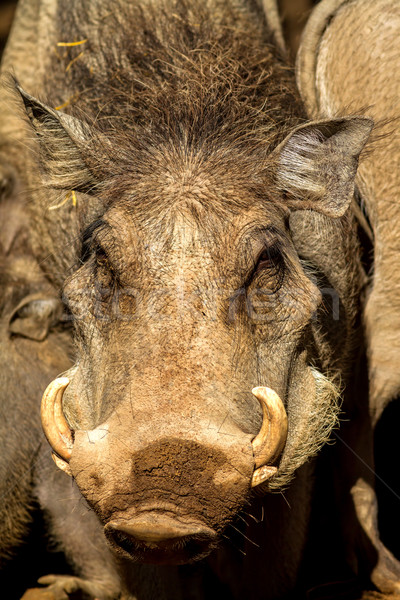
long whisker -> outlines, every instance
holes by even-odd
[[[260,548],[259,544],[253,541],[248,537],[241,531],[237,528],[234,525],[230,524],[231,527],[245,539],[250,543],[259,548]]]
[[[222,534],[221,538],[222,537],[227,540],[228,540],[231,545],[232,545],[235,550],[239,552],[244,556],[246,556],[247,555],[245,551],[236,546],[233,542],[229,537],[229,536]]]

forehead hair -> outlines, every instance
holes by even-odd
[[[55,55],[47,88],[53,107],[64,103],[67,95],[71,100],[65,110],[89,123],[101,136],[92,140],[88,147],[92,162],[98,160],[97,169],[103,180],[118,179],[120,188],[138,183],[156,173],[163,184],[162,177],[175,177],[175,185],[181,185],[194,169],[209,176],[211,172],[219,176],[228,169],[231,175],[244,172],[250,181],[265,169],[265,162],[270,152],[292,127],[305,117],[292,73],[273,44],[273,38],[252,2],[245,8],[238,3],[201,0],[182,1],[171,11],[171,3],[163,0],[143,3],[112,1],[90,3],[90,10],[77,0],[71,0],[69,11],[59,12],[57,26],[60,32],[68,30],[78,39],[88,39],[84,51],[71,69],[67,69],[72,53],[65,58]]]

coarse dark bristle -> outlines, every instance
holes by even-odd
[[[136,3],[104,2],[90,3],[90,12],[79,2],[70,2],[67,10],[59,14],[58,30],[71,39],[88,39],[85,43],[54,55],[51,75],[46,92],[53,106],[65,106],[64,110],[87,121],[112,141],[113,152],[117,154],[120,170],[138,176],[154,171],[154,165],[166,160],[180,164],[184,161],[212,163],[216,153],[220,162],[224,156],[249,163],[255,155],[254,168],[261,169],[263,160],[274,146],[303,115],[293,75],[279,54],[256,6],[245,12],[238,2],[209,2],[202,0],[187,2],[165,0],[161,2]]]

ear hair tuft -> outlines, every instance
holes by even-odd
[[[296,128],[280,145],[275,151],[278,157],[277,178],[278,187],[289,196],[289,207],[296,209],[312,209],[332,217],[341,217],[348,208],[354,193],[354,180],[358,165],[358,159],[373,126],[372,120],[364,117],[350,117],[327,121],[313,122]]]
[[[84,157],[90,150],[90,144],[92,133],[88,125],[76,118],[51,108],[26,92],[15,82],[16,87],[23,101],[27,115],[39,141],[40,149],[39,158],[42,172],[43,184],[47,187],[58,189],[73,189],[87,194],[96,184],[96,179],[92,171],[88,166]]]

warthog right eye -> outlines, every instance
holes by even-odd
[[[282,258],[280,252],[275,246],[270,246],[272,247],[265,248],[260,255],[257,262],[255,273],[258,273],[266,270],[275,272],[277,268],[280,268],[282,262]]]
[[[93,238],[94,240],[94,235],[98,230],[106,225],[106,224],[102,219],[98,219],[88,226],[82,235],[82,240],[80,256],[80,262],[85,263],[89,259],[93,252],[94,247]]]
[[[106,253],[102,247],[98,246],[96,246],[95,250],[95,254],[96,266],[102,268],[109,268],[109,261]]]

